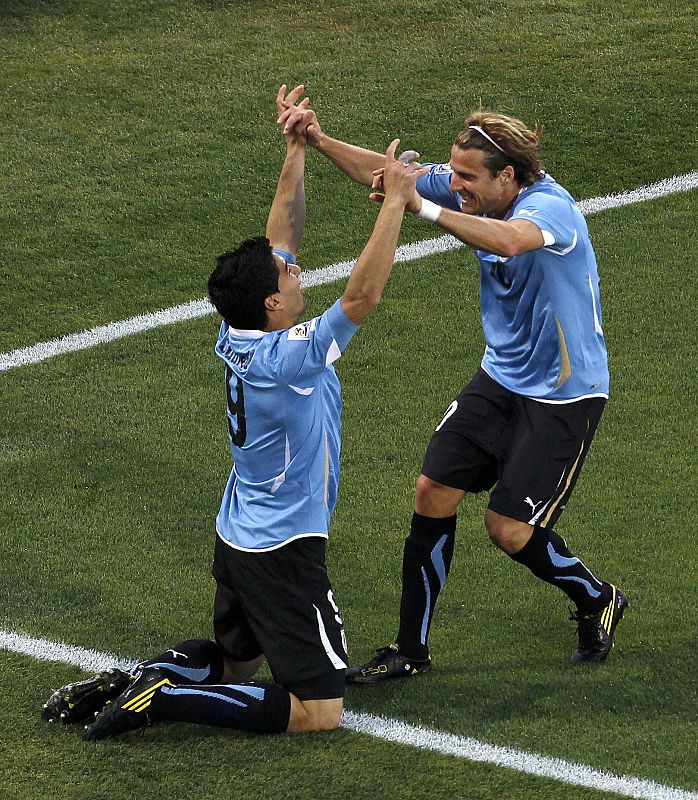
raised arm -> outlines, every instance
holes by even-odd
[[[278,123],[286,135],[296,132],[303,131],[309,145],[316,149],[355,182],[370,187],[373,179],[373,171],[383,166],[385,162],[385,155],[332,138],[323,132],[315,112],[308,108],[308,98],[304,99],[298,106],[293,105],[304,90],[303,86],[295,88],[288,98],[276,103],[279,110]],[[291,97],[300,90],[292,102]]]
[[[356,324],[360,324],[379,303],[392,268],[398,239],[406,204],[413,198],[417,179],[428,171],[417,163],[405,164],[395,159],[395,151],[400,140],[396,138],[388,147],[381,166],[384,166],[382,185],[384,197],[373,231],[350,276],[341,299],[342,307],[347,317]]]
[[[305,201],[304,176],[307,140],[301,128],[292,128],[286,134],[286,155],[279,178],[275,195],[269,212],[266,230],[266,235],[272,246],[292,253],[295,258],[302,240],[305,223]],[[285,98],[286,86],[282,85],[277,96],[277,109],[281,102],[290,101],[294,103],[303,91],[303,86],[297,87]],[[301,103],[299,110],[304,107]]]

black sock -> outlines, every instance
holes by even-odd
[[[528,567],[538,578],[556,586],[569,596],[579,610],[589,613],[596,613],[607,605],[611,596],[611,588],[609,584],[598,580],[589,570],[580,559],[573,556],[564,540],[553,530],[536,526],[530,539],[522,549],[510,558]]]
[[[179,684],[183,683],[190,684],[206,683],[213,684],[221,680],[225,667],[223,650],[214,642],[207,640],[187,640],[151,659],[140,663],[136,669],[155,667],[163,671],[172,682]]]
[[[428,658],[428,635],[438,595],[445,584],[452,560],[455,539],[456,515],[445,518],[433,518],[420,515],[415,512],[412,519],[410,534],[405,542],[403,555],[402,594],[400,610],[400,627],[396,641],[404,654],[416,660]]]
[[[154,693],[147,712],[151,722],[173,721],[223,727],[263,734],[283,733],[287,730],[290,717],[291,701],[289,692],[277,684],[249,682],[235,685],[197,685],[163,686]]]

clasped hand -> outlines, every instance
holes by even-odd
[[[279,89],[276,99],[276,104],[278,115],[277,124],[281,127],[284,134],[290,141],[300,141],[316,147],[322,132],[314,110],[308,108],[310,101],[307,97],[296,104],[305,90],[304,84],[297,86],[286,95],[287,87],[284,83]]]
[[[399,139],[395,139],[386,150],[386,164],[373,172],[372,191],[369,196],[371,200],[382,203],[388,198],[398,198],[409,212],[418,213],[421,207],[421,199],[416,191],[416,180],[428,172],[428,168],[424,168],[416,160],[420,154],[413,150],[404,151],[396,160],[395,154]],[[279,89],[276,98],[276,104],[278,115],[277,121],[288,141],[317,146],[322,135],[322,130],[314,110],[309,108],[310,98],[300,99],[305,90],[305,85],[298,85],[287,93],[287,87],[284,83]]]
[[[402,204],[409,211],[418,212],[421,206],[421,200],[416,190],[416,183],[419,178],[429,172],[429,167],[424,167],[417,161],[412,159],[420,155],[414,151],[405,151],[396,160],[395,153],[401,139],[394,139],[386,150],[386,161],[384,167],[374,170],[373,175],[372,191],[368,198],[379,203],[383,203],[394,198]]]

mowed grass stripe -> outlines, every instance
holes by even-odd
[[[627,775],[616,775],[584,765],[505,747],[490,745],[469,737],[463,737],[370,714],[353,712],[345,709],[341,724],[343,728],[384,740],[475,762],[486,763],[538,777],[549,778],[566,784],[599,790],[639,800],[698,800],[698,793]],[[138,661],[116,655],[0,630],[0,648],[42,660],[62,662],[92,672],[114,667],[129,669]]]
[[[201,317],[214,312],[206,297],[191,302],[97,327],[56,339],[17,349],[0,355],[0,372],[40,362],[56,356],[90,348],[158,327]],[[698,187],[698,170],[631,190],[581,201],[578,206],[585,215],[642,202],[677,193],[689,191]],[[448,235],[399,246],[396,255],[396,262],[408,261],[466,246],[452,236]],[[348,276],[356,262],[355,259],[336,263],[320,269],[304,273],[303,284],[307,287],[327,284]]]

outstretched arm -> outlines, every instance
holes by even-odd
[[[274,199],[270,209],[266,229],[266,235],[273,247],[288,251],[295,256],[300,246],[304,231],[305,221],[305,202],[304,175],[307,140],[301,128],[293,128],[286,133],[286,156],[280,174]],[[295,103],[303,90],[302,86],[294,88],[285,98],[286,87],[282,85],[277,96],[277,109],[282,101]],[[300,103],[299,109],[303,108],[307,101]]]
[[[486,251],[504,257],[512,257],[527,251],[542,248],[545,243],[541,231],[534,223],[527,220],[517,219],[507,221],[470,215],[444,208],[440,209],[433,203],[428,206],[423,199],[417,207],[418,195],[410,204],[409,210],[421,214],[425,207],[433,206],[433,214],[429,218],[445,231],[451,234],[472,248]]]
[[[504,220],[482,217],[445,208],[422,198],[416,191],[406,205],[406,210],[434,223],[461,241],[475,249],[483,250],[504,257],[512,257],[528,251],[541,248],[545,243],[541,230],[535,223],[522,219]],[[383,203],[384,195],[380,192],[383,176],[383,170],[379,169],[374,172],[373,189],[379,189],[370,195],[370,199]]]
[[[372,183],[373,171],[384,164],[385,156],[375,152],[332,138],[321,132],[320,134],[315,136],[313,146],[323,155],[355,182],[370,187]]]
[[[407,164],[395,159],[395,151],[400,140],[396,138],[389,146],[383,159],[382,185],[384,197],[373,231],[350,276],[341,299],[343,311],[352,322],[359,325],[379,303],[392,268],[398,239],[406,204],[413,198],[417,179],[429,170],[415,162]]]
[[[297,106],[293,105],[304,90],[303,86],[295,88],[289,97],[277,102],[279,113],[278,123],[286,134],[303,131],[309,145],[316,149],[355,182],[371,187],[374,171],[385,164],[385,155],[332,138],[323,132],[315,112],[307,107],[309,101],[307,97]],[[297,92],[296,98],[291,101],[291,96]]]

